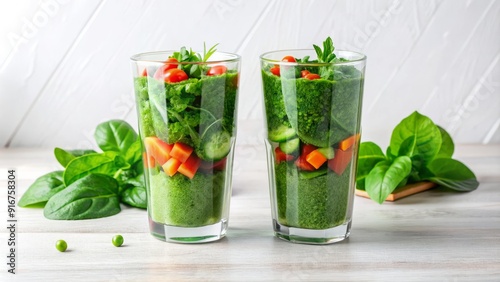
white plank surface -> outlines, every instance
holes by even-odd
[[[263,0],[248,1],[236,0],[187,1],[131,0],[95,0],[91,1],[31,0],[25,8],[13,9],[20,4],[6,1],[0,3],[0,146],[21,147],[87,147],[93,145],[92,134],[97,123],[112,118],[125,119],[135,125],[136,121],[129,64],[130,55],[140,52],[165,49],[177,49],[182,45],[201,48],[205,40],[208,44],[219,42],[219,49],[243,55],[239,112],[239,144],[262,144],[261,82],[258,57],[263,52],[276,49],[307,48],[324,40],[327,35],[333,35],[337,48],[361,51],[368,55],[363,113],[363,139],[385,144],[394,125],[415,110],[419,110],[449,130],[456,143],[474,143],[495,144],[500,142],[500,91],[498,79],[500,75],[500,1],[490,0],[479,1],[453,0],[402,1],[396,0],[368,1],[325,0],[307,1]],[[23,30],[42,19],[44,14],[47,20],[38,25],[15,50],[9,39],[13,33],[23,37]],[[54,12],[46,13],[43,5],[50,2],[58,5]],[[9,15],[11,9],[16,16]]]
[[[357,197],[355,201],[352,234],[348,240],[334,245],[316,246],[292,244],[274,238],[272,232],[264,153],[262,147],[242,146],[237,148],[234,184],[228,235],[220,242],[198,245],[185,245],[160,242],[149,235],[145,211],[126,207],[119,215],[102,219],[78,221],[53,221],[45,219],[39,209],[17,209],[19,221],[18,244],[18,275],[8,275],[4,264],[0,272],[0,281],[242,281],[497,281],[500,276],[500,145],[490,146],[458,146],[455,156],[473,169],[481,184],[477,190],[469,193],[456,193],[434,189],[393,202],[379,205],[367,199]],[[19,182],[18,192],[22,194],[36,177],[58,167],[49,150],[31,149],[2,149],[0,153],[0,185],[5,188],[7,168],[16,168]],[[111,244],[111,237],[118,233],[124,235],[125,245],[118,249]],[[60,254],[54,247],[55,241],[62,238],[68,242],[68,251]],[[2,227],[0,234],[2,256],[6,251],[6,229]],[[5,215],[6,193],[0,194],[0,209]]]

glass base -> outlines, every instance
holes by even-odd
[[[276,236],[280,239],[295,243],[310,244],[322,245],[323,244],[330,244],[334,243],[339,242],[349,237],[350,233],[351,225],[351,220],[343,224],[332,228],[319,230],[313,229],[305,229],[293,227],[282,225],[273,219],[273,225]]]
[[[217,223],[210,225],[198,227],[182,227],[166,225],[156,222],[149,218],[150,232],[155,238],[163,241],[179,243],[205,243],[219,240],[225,237],[228,227],[228,222],[224,219]]]

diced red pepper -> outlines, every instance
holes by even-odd
[[[335,157],[332,159],[328,161],[328,167],[333,171],[339,175],[341,175],[345,170],[351,161],[353,154],[353,148],[352,146],[347,150],[346,151],[339,149],[335,149]]]
[[[176,174],[179,168],[182,163],[178,160],[174,158],[170,158],[162,167],[164,171],[167,175],[172,176]]]
[[[183,143],[178,142],[176,143],[175,143],[171,151],[170,152],[170,156],[178,160],[183,163],[187,161],[187,160],[193,152],[193,148],[190,146]]]
[[[144,143],[146,150],[147,154],[151,156],[161,165],[165,164],[170,158],[170,153],[173,147],[173,145],[168,144],[157,137],[145,137],[144,139]]]
[[[201,163],[201,159],[196,156],[195,154],[191,154],[191,156],[183,163],[179,166],[178,171],[180,173],[191,179],[194,177]]]
[[[280,147],[276,147],[275,152],[275,158],[277,163],[281,163],[283,161],[290,161],[294,160],[295,157],[293,155],[289,155],[283,152]]]
[[[307,171],[313,171],[317,169],[309,163],[306,159],[306,156],[302,155],[295,160],[295,164],[299,169]]]

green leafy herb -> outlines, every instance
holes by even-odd
[[[356,181],[358,190],[366,190],[369,196],[376,202],[381,203],[397,188],[403,185],[423,181],[430,181],[450,189],[463,192],[475,190],[479,184],[473,172],[461,162],[453,159],[454,145],[452,139],[446,130],[434,124],[431,119],[415,111],[399,123],[393,130],[389,147],[385,156],[379,146],[372,142],[361,142],[358,158],[358,164]]]
[[[105,122],[98,125],[94,134],[96,141],[100,148],[104,151],[111,151],[119,153],[125,155],[129,147],[135,142],[137,138],[137,134],[134,130],[129,124],[124,121],[118,120],[110,120],[112,121]]]
[[[64,150],[60,148],[54,148],[54,154],[59,163],[64,167],[65,171],[55,171],[38,178],[29,188],[19,201],[19,207],[44,207],[44,215],[50,219],[82,219],[95,218],[112,215],[120,211],[120,201],[128,205],[145,209],[147,204],[145,189],[141,142],[133,128],[123,120],[111,120],[98,125],[94,136],[99,146],[104,152],[98,153],[93,150]]]
[[[117,173],[119,169],[123,168],[127,165],[122,157],[118,155],[113,152],[108,152],[106,153],[98,153],[85,155],[74,159],[67,166],[63,176],[65,185],[67,186],[79,179],[89,174],[93,173],[97,173],[104,174],[112,176]]]
[[[335,48],[333,44],[333,40],[329,36],[323,43],[323,50],[318,46],[313,44],[313,48],[315,49],[317,55],[317,59],[319,63],[330,63],[335,62],[337,58],[334,52]],[[330,65],[326,66],[319,67],[319,74],[322,78],[327,79],[333,79],[334,73],[334,68]],[[310,58],[306,57],[305,60],[307,60]]]
[[[333,44],[333,40],[329,36],[323,43],[323,50],[318,46],[313,44],[313,48],[315,49],[317,55],[318,61],[318,62],[323,63],[329,63],[333,62],[336,58],[336,55],[332,52],[334,52],[335,48]]]
[[[175,58],[178,62],[185,63],[179,65],[179,68],[186,72],[190,78],[199,78],[206,67],[206,66],[195,63],[203,62],[207,62],[209,59],[216,51],[217,44],[206,50],[206,46],[204,42],[204,50],[203,57],[198,53],[189,48],[189,52],[186,47],[181,47],[180,52],[174,52],[171,57]],[[184,64],[187,63],[191,62],[194,64]]]
[[[131,206],[140,208],[145,209],[147,208],[147,203],[146,188],[143,186],[133,186],[129,188],[128,188],[122,192],[121,197],[121,201]]]
[[[379,146],[372,142],[365,142],[360,144],[358,162],[356,184],[357,182],[357,188],[361,190],[365,190],[365,179],[368,175],[374,166],[380,162],[386,160],[384,154]]]
[[[474,190],[478,187],[479,183],[476,178],[473,172],[469,168],[459,161],[449,158],[440,158],[432,161],[428,166],[429,170],[433,175],[425,179],[441,185],[452,189],[458,191],[466,192]]]
[[[401,156],[396,158],[393,162],[387,161],[378,162],[370,172],[366,178],[366,185],[365,190],[372,199],[380,204],[380,203],[384,202],[387,197],[407,176],[411,170],[411,159],[406,156]]]
[[[62,220],[88,219],[106,217],[116,214],[121,211],[118,195],[118,182],[113,178],[105,175],[97,174],[90,174],[76,181],[63,190],[51,197],[44,208],[44,216],[49,219]]]
[[[28,189],[23,195],[19,201],[18,205],[21,207],[34,206],[44,206],[47,201],[54,195],[65,188],[62,177],[63,175],[63,171],[53,171],[38,178]]]
[[[204,42],[204,53],[203,60],[201,61],[206,62],[207,62],[210,57],[216,52],[216,47],[219,45],[217,44],[216,44],[213,46],[207,51],[206,49],[206,45]]]
[[[56,147],[54,150],[54,154],[59,163],[64,167],[66,167],[69,162],[75,158],[84,155],[93,153],[97,152],[93,150],[65,150]]]

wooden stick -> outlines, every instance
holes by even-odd
[[[437,184],[430,182],[420,182],[412,184],[411,184],[398,188],[386,198],[386,201],[391,201],[391,202],[396,200],[402,198],[427,190],[436,186],[437,186]],[[361,197],[370,198],[367,193],[366,191],[356,189],[356,195]]]

